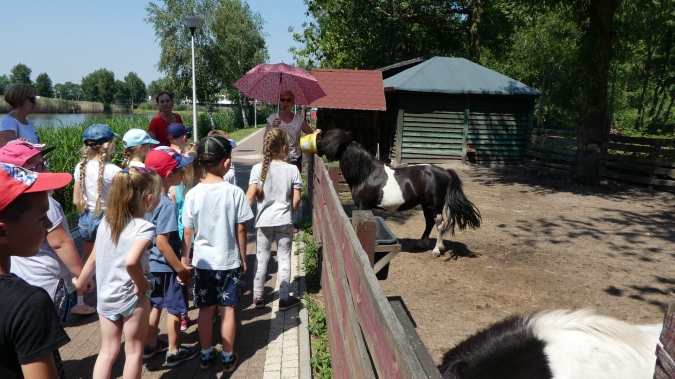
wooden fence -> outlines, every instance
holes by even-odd
[[[363,243],[374,244],[374,229],[360,226],[359,216],[355,213],[351,224],[341,205],[333,180],[338,180],[335,173],[332,181],[321,158],[315,155],[308,166],[308,172],[312,202],[313,229],[315,238],[321,243],[323,260],[321,281],[324,298],[333,373],[336,378],[441,378],[440,374],[400,304],[395,302],[393,308],[381,288],[372,268],[372,259],[366,253],[355,227],[359,230]],[[364,218],[368,218],[367,214],[360,213]]]
[[[609,134],[601,147],[600,175],[603,177],[622,180],[654,186],[660,186],[675,187],[675,139],[659,139],[635,137],[629,137]],[[554,170],[571,171],[572,165],[575,159],[577,144],[576,131],[534,128],[531,133],[526,151],[528,158],[525,163]]]

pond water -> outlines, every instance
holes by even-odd
[[[109,114],[93,113],[85,113],[81,114],[32,114],[27,117],[32,121],[36,128],[48,126],[53,126],[57,127],[64,126],[69,126],[84,123],[93,118],[100,118],[113,117]],[[129,117],[134,116],[131,114],[114,114],[115,117]],[[152,119],[156,114],[148,114],[148,119]],[[0,114],[0,119],[4,118],[7,114]]]

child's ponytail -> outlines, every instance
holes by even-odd
[[[154,204],[158,203],[161,195],[162,185],[162,181],[160,176],[155,171],[140,167],[134,167],[116,174],[111,184],[108,200],[108,206],[105,217],[106,221],[110,226],[111,230],[112,241],[116,244],[119,242],[119,238],[123,230],[131,219],[135,217],[142,217],[153,206],[147,204],[146,200],[149,195],[153,195]]]
[[[264,194],[263,185],[268,173],[270,162],[275,159],[281,160],[285,160],[289,142],[289,138],[287,133],[281,129],[275,127],[266,133],[263,146],[263,159],[259,183],[257,187],[256,199],[261,202],[264,198]]]

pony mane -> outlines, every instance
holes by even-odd
[[[567,331],[585,333],[605,342],[622,345],[627,349],[641,356],[645,352],[653,353],[655,347],[653,341],[641,326],[629,323],[606,316],[596,314],[592,309],[586,308],[574,311],[564,309],[538,312],[526,318],[526,322],[532,329],[535,335],[544,340],[550,339],[552,335]]]
[[[350,134],[342,129],[332,129],[323,134],[321,139],[317,140],[317,150],[319,155],[324,155],[331,161],[340,161],[347,148],[352,141]]]
[[[339,160],[340,164],[340,168],[345,179],[351,187],[366,180],[373,172],[378,167],[385,164],[377,160],[368,152],[356,142],[352,141],[350,134],[342,129],[333,129],[328,131],[322,139],[317,141],[317,150],[320,155],[324,155],[330,160]]]

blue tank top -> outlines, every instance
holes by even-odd
[[[183,233],[182,214],[184,202],[184,192],[185,186],[182,182],[180,185],[174,187],[175,189],[175,202],[177,210],[178,231],[180,239],[183,240]]]

